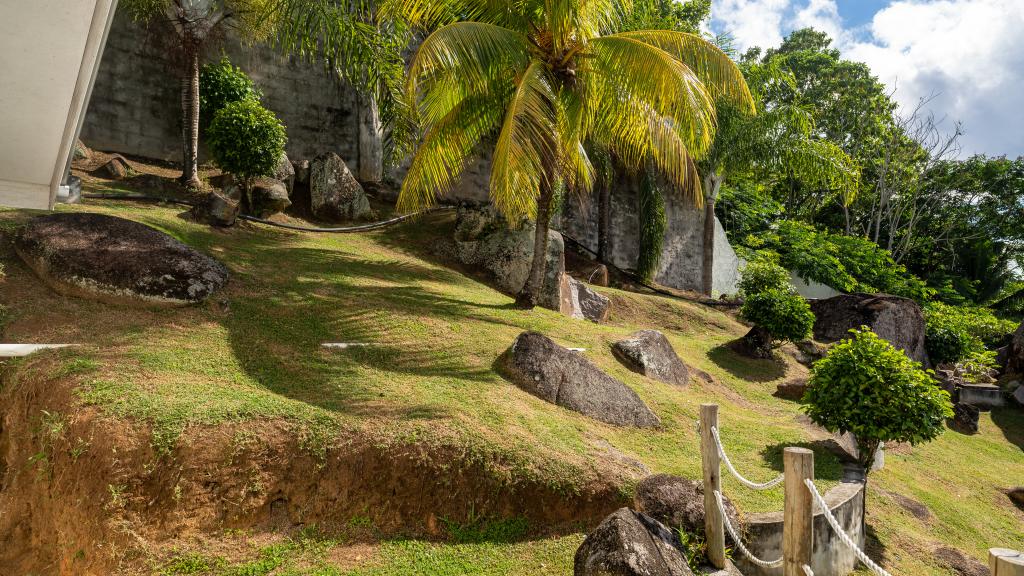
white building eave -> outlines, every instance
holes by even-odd
[[[116,6],[117,0],[0,0],[0,206],[45,209],[52,208],[59,187],[65,177]]]

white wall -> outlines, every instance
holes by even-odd
[[[0,145],[0,205],[30,208],[50,208],[65,172],[88,96],[116,0],[0,0]]]

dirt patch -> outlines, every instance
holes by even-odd
[[[988,567],[983,563],[976,559],[967,555],[958,549],[946,546],[938,546],[933,553],[936,560],[940,565],[948,568],[955,574],[959,576],[988,576],[990,572]]]
[[[876,489],[877,491],[890,499],[917,519],[925,522],[929,522],[935,517],[928,507],[922,503],[912,498],[898,493],[886,491],[881,489]]]
[[[432,536],[440,518],[459,521],[471,518],[527,518],[531,525],[566,531],[594,524],[625,501],[614,480],[596,480],[573,493],[529,479],[501,480],[508,477],[495,471],[509,466],[498,456],[471,456],[459,448],[443,445],[396,444],[353,431],[319,457],[308,450],[299,431],[286,421],[253,421],[187,429],[170,456],[154,452],[151,430],[146,425],[103,416],[97,409],[79,405],[71,380],[33,382],[17,378],[16,367],[8,368],[0,400],[0,475],[0,564],[13,574],[98,574],[148,564],[148,551],[166,541],[230,530],[288,531],[314,525],[325,531],[343,530],[355,519],[372,526],[376,535]],[[53,362],[45,355],[29,362]]]

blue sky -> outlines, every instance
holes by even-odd
[[[949,131],[957,121],[963,124],[960,156],[978,154],[1024,156],[1024,0],[713,0],[711,28],[715,33],[730,32],[740,50],[753,46],[774,47],[793,29],[811,26],[829,33],[845,58],[867,63],[905,109],[913,107],[923,98],[931,98],[927,110],[943,121]]]

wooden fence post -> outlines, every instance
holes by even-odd
[[[989,550],[989,565],[992,576],[1024,576],[1024,554],[1017,551],[1006,549],[994,548]]]
[[[783,537],[783,576],[804,576],[803,565],[811,565],[813,546],[813,500],[810,492],[804,481],[814,479],[814,455],[812,451],[802,448],[785,448],[784,456],[785,495]]]
[[[716,490],[721,492],[720,458],[716,443],[711,429],[718,426],[718,404],[701,404],[700,409],[700,425],[703,479],[705,522],[705,534],[708,560],[716,568],[723,569],[726,565],[725,542],[723,519],[714,494]]]

